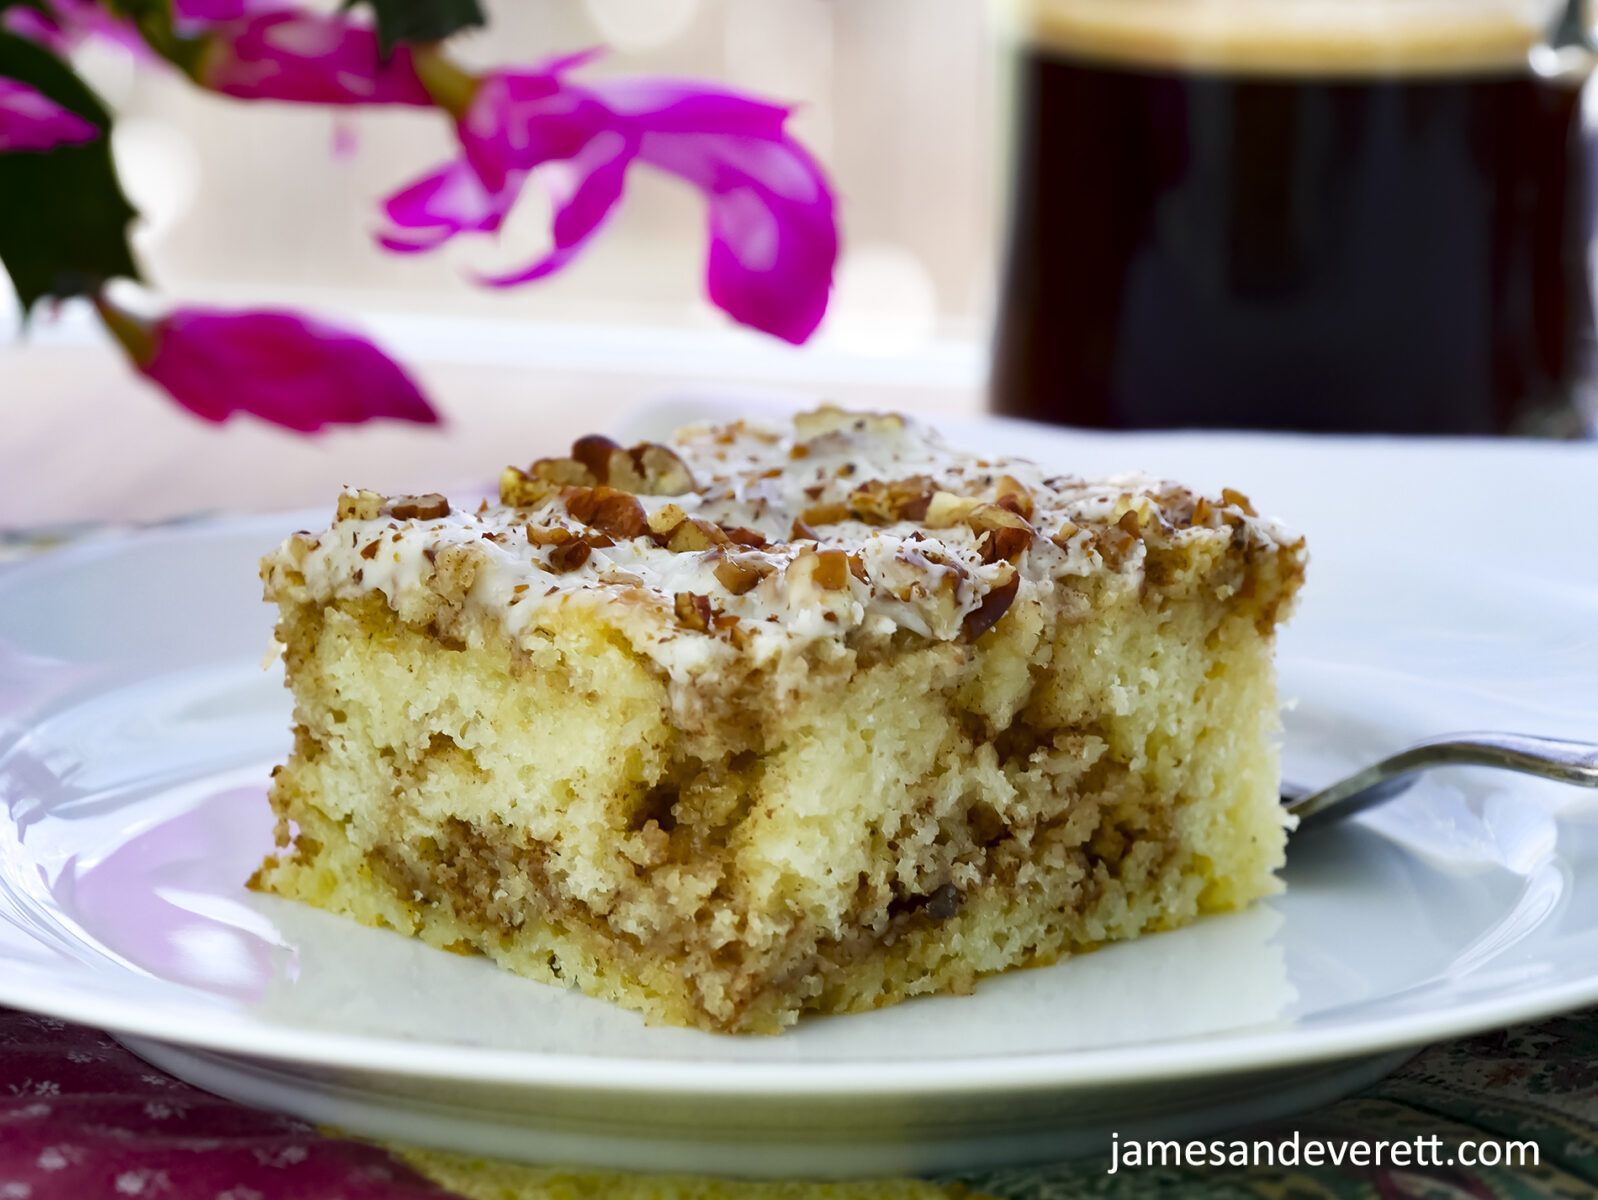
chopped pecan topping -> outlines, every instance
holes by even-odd
[[[691,553],[729,544],[732,539],[721,527],[711,522],[691,517],[678,505],[666,505],[649,515],[646,528],[656,543],[675,553]]]
[[[935,530],[949,528],[964,521],[967,516],[981,505],[981,501],[940,490],[935,492],[931,498],[923,519],[928,528]]]
[[[382,512],[399,520],[431,520],[448,516],[451,510],[449,502],[443,495],[432,493],[420,495],[390,498],[384,506]]]
[[[988,564],[1001,561],[1015,562],[1030,547],[1033,535],[1030,529],[1001,526],[987,531],[980,545],[982,561]]]
[[[1001,475],[995,487],[996,497],[994,503],[1019,515],[1028,520],[1032,517],[1034,509],[1033,499],[1029,490],[1011,476]]]
[[[841,590],[847,586],[849,574],[849,556],[844,550],[830,549],[818,551],[812,577],[816,584],[826,590]]]
[[[940,521],[965,524],[982,537],[979,544],[982,560],[988,564],[1002,560],[1014,562],[1030,547],[1034,533],[1026,519],[1010,508],[979,502],[967,505],[956,498],[940,501],[948,493],[941,493],[933,500]]]
[[[983,598],[978,607],[966,615],[962,622],[962,632],[968,641],[975,641],[995,625],[1010,608],[1017,594],[1019,583],[1019,573],[1012,569],[1005,581],[992,587]]]
[[[833,502],[825,504],[811,506],[802,512],[799,519],[807,525],[814,526],[839,523],[849,519],[851,512],[849,506],[841,502]]]
[[[680,592],[675,594],[674,601],[675,612],[678,619],[684,626],[697,631],[705,631],[710,628],[713,618],[713,611],[708,597],[690,592]]]
[[[538,504],[559,487],[605,487],[635,494],[658,495],[681,495],[696,489],[691,472],[672,449],[653,443],[642,443],[626,450],[607,437],[592,435],[575,441],[570,457],[537,460],[525,471],[509,466],[501,476],[501,502],[510,505]]]
[[[676,504],[666,504],[649,514],[647,520],[649,531],[656,541],[663,544],[669,539],[672,532],[687,519],[687,512]]]
[[[641,494],[660,495],[680,495],[695,491],[695,482],[688,468],[674,452],[665,446],[653,443],[643,443],[626,452],[630,463],[630,473],[625,465],[618,472],[618,460],[612,455],[612,484]],[[619,476],[627,478],[627,483],[617,482]]]
[[[868,524],[883,525],[903,520],[924,520],[935,489],[931,479],[923,474],[896,480],[870,480],[858,486],[848,497],[848,506],[856,518]]]
[[[535,546],[564,545],[575,540],[576,536],[570,530],[557,526],[551,527],[539,526],[530,522],[524,527],[529,544]]]
[[[602,485],[591,488],[572,488],[563,493],[567,509],[572,517],[617,539],[627,539],[640,536],[649,531],[649,525],[644,509],[636,497],[628,492]]]
[[[354,493],[344,493],[339,497],[335,517],[337,521],[350,520],[374,520],[381,514],[385,499],[380,493],[367,490],[361,490]]]
[[[849,412],[834,405],[824,405],[813,411],[799,414],[794,419],[796,437],[803,443],[832,432],[847,431],[877,434],[895,433],[905,428],[905,419],[897,414]]]
[[[1247,496],[1240,492],[1230,488],[1223,488],[1221,495],[1223,502],[1228,505],[1238,507],[1247,517],[1254,517],[1258,515]]]
[[[999,503],[988,503],[940,491],[933,496],[926,515],[926,524],[933,529],[949,528],[957,524],[965,524],[982,537],[980,543],[983,562],[1015,561],[1031,544],[1034,533],[1027,519],[1018,510],[1020,503],[1012,493],[1004,493]]]
[[[500,502],[509,506],[531,507],[538,504],[557,492],[562,485],[558,482],[539,478],[516,467],[505,467],[500,480]],[[576,486],[576,480],[570,484]]]
[[[810,525],[801,518],[795,518],[792,523],[789,537],[790,541],[808,540],[817,542],[821,542],[821,535]]]
[[[1093,545],[1107,565],[1116,568],[1140,541],[1135,514],[1128,512],[1115,524],[1094,531],[1092,537]],[[1131,530],[1127,529],[1127,517],[1132,517]]]
[[[1057,532],[1051,536],[1051,541],[1062,550],[1068,550],[1071,542],[1079,531],[1079,527],[1071,521],[1064,521]]]
[[[695,518],[690,518],[675,526],[665,544],[667,549],[675,553],[688,553],[708,550],[718,546],[728,544],[729,540],[719,527],[710,522]]]
[[[898,598],[908,600],[918,593],[941,598],[950,603],[954,602],[961,583],[968,575],[958,563],[948,561],[936,551],[907,550],[897,556],[897,561],[906,564],[911,570],[912,575],[908,585],[901,579],[899,585],[892,590]]]
[[[753,589],[765,577],[776,569],[769,561],[755,556],[743,555],[739,556],[728,556],[715,566],[714,573],[718,581],[734,595],[741,595]]]
[[[611,457],[613,453],[625,455],[626,451],[610,438],[600,435],[590,435],[578,438],[572,445],[571,459],[582,465],[592,479],[601,483],[608,483],[611,476]]]
[[[760,531],[741,526],[734,526],[730,527],[723,525],[721,529],[731,543],[754,548],[761,548],[769,545],[769,539]]]
[[[789,563],[785,571],[785,578],[791,586],[812,586],[823,591],[834,591],[846,588],[850,574],[849,555],[841,549],[803,551]]]
[[[549,569],[557,573],[566,573],[577,570],[588,561],[592,549],[586,541],[575,540],[555,547],[551,550],[549,558]]]

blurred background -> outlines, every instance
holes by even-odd
[[[606,232],[563,274],[505,292],[473,286],[467,272],[522,264],[545,248],[548,214],[530,188],[498,241],[462,239],[431,255],[395,257],[374,246],[378,199],[448,157],[453,139],[438,113],[401,110],[359,112],[234,101],[202,93],[165,69],[138,66],[123,48],[97,41],[78,51],[77,66],[119,116],[113,148],[125,187],[144,217],[134,243],[162,300],[304,307],[362,326],[418,373],[450,424],[440,433],[375,426],[302,440],[241,417],[218,429],[192,419],[129,373],[82,311],[43,314],[19,341],[15,309],[4,310],[0,353],[0,478],[27,478],[29,487],[0,492],[0,526],[109,518],[143,521],[190,511],[322,504],[344,482],[398,490],[494,476],[503,460],[531,459],[609,421],[652,394],[700,387],[806,392],[946,413],[977,410],[999,235],[999,86],[987,6],[966,0],[501,0],[489,3],[490,28],[453,42],[458,58],[474,66],[528,61],[604,42],[613,48],[592,73],[673,74],[715,79],[800,106],[791,128],[830,170],[841,201],[844,247],[827,323],[803,351],[737,328],[703,298],[704,206],[689,187],[640,169]]]

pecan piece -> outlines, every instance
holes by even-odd
[[[596,482],[607,485],[611,479],[611,464],[613,455],[626,453],[621,446],[608,437],[598,434],[581,437],[573,443],[571,458],[581,465]]]
[[[500,500],[502,504],[515,507],[530,507],[538,504],[557,492],[561,485],[535,476],[516,467],[505,467],[500,480]]]
[[[572,517],[615,538],[624,539],[638,537],[649,531],[649,524],[642,506],[634,495],[602,484],[596,487],[571,489],[564,494],[567,508]]]
[[[674,607],[676,616],[682,624],[691,629],[703,632],[710,628],[713,618],[713,611],[708,597],[690,592],[679,592],[674,595]]]
[[[384,513],[398,520],[431,520],[448,516],[451,510],[449,502],[443,495],[434,493],[420,495],[395,497],[388,500],[383,509]]]
[[[980,501],[941,490],[933,493],[923,519],[928,529],[940,529],[949,528],[964,521],[970,514],[982,505]]]
[[[850,574],[849,554],[841,549],[818,550],[802,552],[790,562],[785,572],[785,577],[791,586],[808,584],[818,589],[828,591],[840,590],[847,587]]]
[[[694,491],[695,483],[685,464],[669,447],[644,442],[627,450],[603,435],[592,435],[578,439],[573,445],[571,457],[538,459],[526,472],[511,466],[501,476],[501,502],[510,505],[536,504],[558,488],[607,486],[634,494],[675,495]]]
[[[1029,521],[1033,514],[1034,508],[1032,495],[1026,487],[1009,475],[1001,475],[997,482],[995,504],[1016,513]]]
[[[1020,574],[1012,569],[1005,581],[990,588],[977,607],[966,615],[962,622],[962,630],[967,641],[975,641],[995,625],[1010,608],[1017,594]]]
[[[666,542],[666,548],[674,553],[687,553],[708,550],[718,546],[728,544],[728,539],[719,527],[710,522],[695,518],[688,518],[677,525],[671,532]]]
[[[906,425],[905,419],[901,415],[870,412],[850,412],[829,403],[809,412],[798,414],[794,420],[796,436],[801,442],[812,440],[825,434],[844,430],[872,434],[885,434],[901,431]]]
[[[587,562],[591,554],[591,548],[586,541],[574,540],[567,543],[555,546],[550,552],[549,569],[556,573],[566,573],[577,570]]]
[[[642,443],[629,451],[632,462],[645,486],[638,489],[642,494],[661,495],[682,495],[696,490],[696,483],[687,466],[675,452],[665,446],[653,443]]]
[[[895,480],[869,480],[857,487],[848,498],[849,507],[856,517],[867,524],[882,525],[904,520],[920,520],[925,517],[935,492],[932,480],[926,476],[919,475]]]
[[[798,519],[807,525],[814,526],[839,523],[849,519],[851,511],[849,506],[839,501],[812,506],[804,510]]]
[[[548,527],[535,525],[530,522],[525,526],[527,540],[532,546],[564,545],[574,540],[575,536],[571,531],[559,526]]]
[[[983,536],[979,546],[983,562],[1015,561],[1031,546],[1033,530],[1026,520],[1017,513],[997,505],[982,504],[967,513],[963,519],[974,531]]]
[[[352,493],[344,493],[338,498],[335,520],[374,520],[381,514],[386,499],[379,493],[365,489]]]
[[[1222,488],[1221,499],[1225,504],[1239,508],[1247,517],[1254,517],[1258,515],[1247,496],[1240,492],[1230,488]]]
[[[774,566],[766,560],[751,556],[729,556],[714,567],[715,578],[732,594],[741,595],[751,590],[766,576],[774,571]]]
[[[648,515],[647,522],[650,533],[657,543],[664,545],[678,526],[688,519],[686,511],[676,504],[666,504]]]

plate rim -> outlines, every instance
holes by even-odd
[[[809,1097],[977,1096],[1024,1091],[1045,1093],[1265,1072],[1406,1049],[1535,1020],[1598,1003],[1598,971],[1591,976],[1525,996],[1515,1003],[1492,998],[1449,1009],[1443,1016],[1394,1016],[1344,1029],[1304,1032],[1288,1027],[1082,1050],[919,1060],[788,1062],[710,1062],[681,1058],[600,1057],[472,1046],[284,1027],[258,1031],[219,1020],[219,1028],[196,1027],[190,1012],[127,1014],[110,998],[79,999],[67,988],[29,988],[0,978],[0,1004],[114,1033],[250,1059],[353,1070],[395,1078],[546,1087],[603,1095],[619,1092],[684,1097],[735,1096],[747,1099]]]
[[[585,1093],[787,1100],[796,1097],[978,1096],[1020,1092],[1043,1093],[1261,1072],[1404,1049],[1537,1019],[1598,1002],[1598,961],[1581,977],[1549,987],[1524,987],[1433,1012],[1401,1013],[1340,1028],[1304,1030],[1277,1022],[1209,1035],[1078,1050],[913,1060],[830,1060],[818,1062],[716,1062],[684,1057],[640,1058],[497,1049],[386,1036],[239,1023],[232,1012],[189,1005],[172,1012],[160,1007],[78,992],[70,979],[42,983],[32,978],[39,966],[0,949],[0,963],[23,967],[26,979],[13,971],[0,974],[0,1004],[117,1033],[249,1059],[359,1071],[394,1078],[542,1088]],[[320,508],[275,513],[210,515],[162,525],[117,531],[0,565],[0,596],[22,581],[138,550],[147,544],[245,536],[256,530],[290,530]],[[0,742],[1,758],[42,714],[27,714]]]

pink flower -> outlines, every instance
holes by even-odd
[[[171,0],[171,10],[174,26],[184,32],[199,30],[224,22],[233,21],[268,12],[293,10],[293,0]]]
[[[96,36],[115,42],[142,58],[150,59],[154,57],[131,22],[113,15],[94,0],[45,0],[39,7],[23,4],[12,5],[0,13],[0,28],[49,48],[59,56],[64,56],[89,37]]]
[[[0,76],[0,153],[23,151],[45,151],[58,146],[79,144],[95,140],[100,136],[100,129],[90,121],[64,108],[29,85]]]
[[[409,48],[397,46],[385,60],[380,56],[375,29],[342,14],[326,15],[234,0],[187,0],[191,19],[201,31],[206,44],[195,78],[205,88],[241,99],[289,101],[338,105],[361,104],[400,104],[430,107],[435,103],[417,75]]]
[[[457,124],[462,157],[389,197],[384,206],[392,227],[380,235],[381,244],[400,253],[429,250],[462,233],[496,233],[528,177],[535,169],[554,194],[553,249],[524,268],[485,280],[498,287],[536,280],[564,267],[600,229],[623,193],[628,167],[643,162],[695,185],[707,199],[709,235],[707,286],[711,300],[737,320],[797,344],[809,339],[825,313],[838,246],[834,199],[821,167],[784,129],[790,109],[706,85],[668,80],[609,80],[590,85],[570,84],[563,74],[593,57],[589,52],[553,60],[532,69],[491,73],[482,80]]]
[[[157,320],[143,321],[99,298],[96,304],[106,325],[127,350],[137,370],[166,390],[178,403],[206,421],[221,422],[235,412],[247,412],[289,429],[312,432],[327,424],[362,422],[379,417],[434,424],[439,418],[407,373],[373,344],[353,334],[288,311],[235,312],[204,308],[180,308]]]

